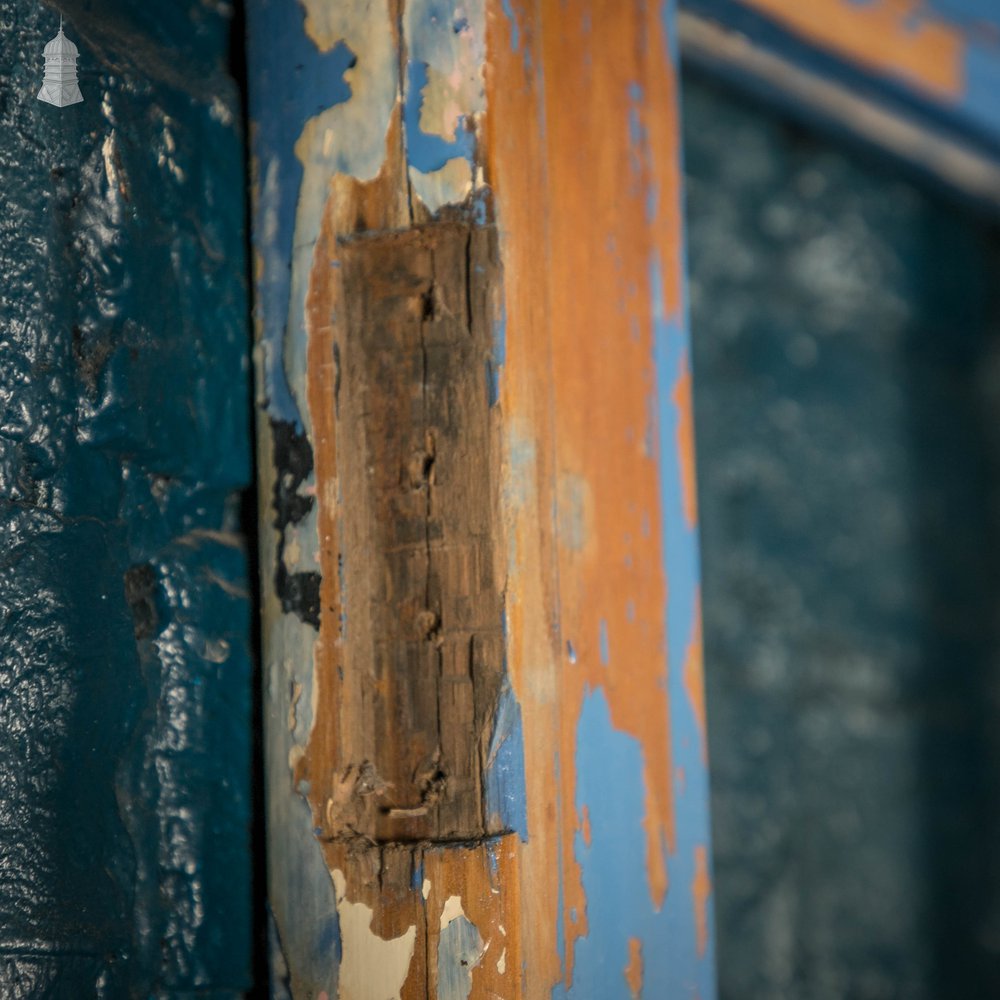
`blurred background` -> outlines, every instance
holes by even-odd
[[[1000,740],[998,736],[1000,440],[1000,243],[994,219],[938,189],[917,185],[879,155],[809,131],[688,68],[683,79],[684,144],[714,837],[719,973],[722,1000],[862,1000],[1000,997]]]

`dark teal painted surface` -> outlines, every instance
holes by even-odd
[[[79,46],[83,104],[61,110],[36,101],[44,44],[58,29],[58,11],[40,4],[0,0],[0,189],[0,605],[0,996],[58,998],[240,996],[250,977],[249,763],[250,759],[250,622],[246,562],[239,530],[239,493],[250,479],[242,153],[235,90],[224,70],[229,28],[221,5],[66,2],[67,33]]]
[[[1000,997],[1000,714],[1000,434],[1000,241],[984,222],[894,177],[876,161],[854,158],[687,75],[683,100],[691,290],[720,987],[725,1000],[951,999]]]

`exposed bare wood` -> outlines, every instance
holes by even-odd
[[[335,392],[341,460],[338,471],[343,678],[346,699],[361,710],[343,719],[327,762],[328,798],[321,814],[324,838],[357,837],[381,843],[480,838],[489,833],[482,798],[482,768],[502,676],[501,585],[494,567],[495,492],[486,372],[491,330],[483,290],[495,268],[492,231],[458,223],[436,223],[399,232],[368,234],[340,240],[340,267],[330,277],[342,282],[343,310],[335,348],[339,369]]]

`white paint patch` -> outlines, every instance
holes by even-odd
[[[500,975],[504,975],[506,972],[506,949],[504,948],[497,962],[497,970]]]
[[[471,164],[460,156],[447,161],[439,170],[428,173],[424,173],[412,167],[409,168],[409,177],[413,190],[428,209],[433,213],[446,204],[461,204],[473,190]]]
[[[370,930],[374,911],[363,903],[352,903],[346,899],[346,878],[338,868],[331,873],[335,888],[342,946],[342,959],[339,971],[339,1000],[400,1000],[401,991],[408,974],[414,951],[416,928],[413,924],[401,937],[385,940]]]
[[[440,922],[440,929],[443,930],[454,920],[461,916],[465,916],[461,898],[459,895],[453,895],[448,898],[443,907]]]
[[[430,880],[425,878],[422,884],[422,896],[425,901],[429,898],[429,895],[431,890],[432,884]]]

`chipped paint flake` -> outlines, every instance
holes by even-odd
[[[338,994],[339,1000],[399,1000],[413,958],[417,927],[413,924],[400,936],[386,940],[371,930],[373,910],[363,903],[352,903],[346,899],[346,880],[342,871],[336,869],[331,873],[335,888],[342,946],[342,956]]]
[[[433,213],[444,205],[460,203],[466,200],[473,188],[473,180],[472,167],[469,161],[458,156],[447,161],[440,169],[426,174],[411,166],[409,170],[410,181],[415,193]]]
[[[692,884],[692,894],[694,906],[696,933],[697,950],[699,957],[703,957],[706,952],[709,934],[708,911],[708,904],[712,891],[707,849],[705,845],[697,845],[694,852],[695,866],[695,872]]]
[[[683,682],[690,706],[698,727],[702,761],[707,765],[708,759],[706,705],[704,682],[702,617],[700,595],[696,600],[696,609],[691,638],[685,658]]]
[[[641,995],[643,983],[643,970],[642,943],[639,938],[631,937],[628,941],[628,960],[624,970],[624,976],[632,997],[637,998]]]
[[[442,931],[453,921],[464,915],[464,910],[462,904],[461,897],[457,895],[453,895],[448,897],[442,909],[442,913],[440,919],[440,928]]]

